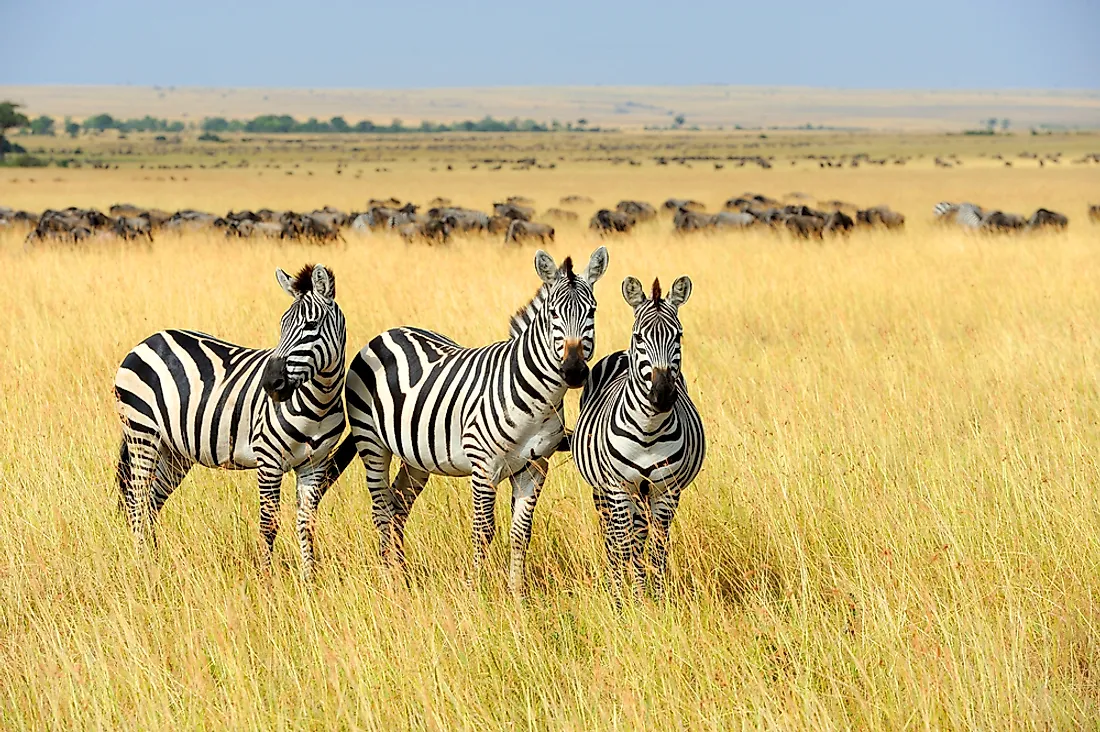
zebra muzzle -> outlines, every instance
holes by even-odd
[[[660,412],[665,412],[671,409],[675,403],[677,396],[677,387],[676,380],[668,368],[653,368],[651,378],[651,386],[648,397],[650,404]]]
[[[585,360],[583,344],[580,340],[565,341],[564,350],[564,356],[561,369],[564,380],[567,386],[571,388],[578,388],[584,385],[589,373],[589,368]]]
[[[287,371],[285,358],[272,356],[268,361],[263,372],[260,385],[271,399],[276,402],[286,401],[294,391]]]

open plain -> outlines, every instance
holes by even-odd
[[[252,346],[273,346],[286,300],[272,273],[320,260],[335,271],[352,353],[384,328],[405,323],[436,329],[472,346],[507,336],[507,317],[536,291],[532,246],[504,246],[498,237],[457,237],[447,246],[410,245],[389,234],[356,235],[329,246],[231,239],[218,232],[157,237],[151,245],[105,240],[24,246],[25,228],[0,231],[0,504],[0,724],[9,728],[731,729],[934,728],[981,729],[1090,728],[1100,716],[1100,382],[1100,289],[1100,228],[1084,212],[1100,199],[1100,165],[1073,161],[1100,149],[1095,134],[948,136],[943,134],[640,132],[228,139],[219,144],[136,135],[18,140],[33,152],[82,160],[81,168],[0,169],[0,205],[32,210],[127,203],[166,209],[363,208],[371,196],[425,202],[438,195],[481,210],[512,193],[532,198],[541,212],[569,193],[590,197],[576,225],[559,225],[550,253],[584,259],[602,240],[610,251],[609,275],[598,284],[597,355],[627,346],[631,319],[618,287],[623,277],[693,277],[695,293],[684,309],[684,371],[708,432],[709,456],[673,524],[671,597],[617,611],[601,585],[602,549],[590,492],[564,454],[556,456],[538,509],[529,561],[530,597],[518,603],[505,591],[503,531],[485,584],[471,587],[469,482],[434,477],[408,523],[409,587],[392,581],[381,567],[361,465],[355,461],[321,504],[318,577],[313,588],[299,582],[289,483],[272,579],[259,573],[255,475],[195,470],[164,508],[155,554],[136,553],[117,503],[114,471],[120,433],[110,384],[129,347],[162,327],[188,327]],[[805,243],[769,230],[677,236],[665,215],[620,238],[598,239],[584,225],[594,209],[626,199],[696,198],[712,211],[744,191],[890,205],[907,216],[905,228]],[[1042,205],[1069,215],[1067,231],[984,237],[932,224],[933,204],[966,200],[1028,214]],[[821,161],[861,152],[892,163],[822,168]],[[770,169],[738,159],[768,156]]]

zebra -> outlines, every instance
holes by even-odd
[[[534,258],[535,269],[543,283],[531,301],[511,318],[509,339],[479,348],[465,348],[443,335],[414,327],[399,327],[377,335],[351,360],[346,391],[351,434],[338,449],[328,478],[335,480],[357,452],[363,464],[372,501],[373,522],[380,534],[380,554],[392,568],[405,569],[404,528],[413,504],[433,474],[472,478],[474,572],[480,576],[487,550],[495,536],[495,500],[497,485],[507,477],[512,485],[511,546],[508,585],[516,596],[524,592],[524,566],[535,507],[547,474],[548,458],[564,440],[563,400],[566,389],[584,386],[595,345],[593,286],[607,269],[608,253],[602,245],[592,254],[585,272],[576,274],[570,257],[560,267],[541,249]],[[395,479],[389,483],[389,466],[394,455],[401,461]]]
[[[964,203],[959,205],[958,209],[955,215],[955,222],[964,229],[971,230],[976,230],[981,228],[985,214],[980,206],[968,203]]]
[[[194,464],[231,469],[258,469],[260,532],[267,545],[261,564],[268,571],[277,530],[280,485],[284,472],[296,471],[298,504],[297,523],[304,580],[312,578],[314,516],[327,484],[323,482],[329,458],[346,426],[343,397],[346,331],[345,317],[335,301],[335,279],[332,271],[320,264],[306,266],[293,278],[281,269],[276,271],[277,282],[294,301],[282,317],[279,344],[272,350],[249,349],[191,330],[165,330],[148,337],[125,356],[115,378],[114,387],[123,430],[118,467],[119,504],[126,511],[138,547],[154,539],[157,514]]]
[[[933,214],[935,219],[940,222],[949,222],[953,217],[959,208],[958,204],[945,201],[941,201],[933,206]]]
[[[655,596],[665,596],[669,533],[683,489],[690,485],[701,469],[707,447],[701,418],[688,393],[681,369],[682,327],[677,314],[692,292],[692,281],[685,275],[674,282],[667,298],[663,298],[659,281],[655,279],[649,299],[638,279],[628,276],[622,283],[623,297],[634,310],[635,320],[629,349],[612,353],[595,364],[581,397],[580,416],[570,439],[574,461],[583,478],[592,486],[616,602],[620,602],[624,572],[631,563],[635,598],[643,594],[648,573],[642,554],[652,527],[651,563]]]

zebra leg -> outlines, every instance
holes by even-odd
[[[379,535],[379,552],[383,560],[391,566],[397,565],[394,549],[395,543],[394,525],[395,509],[389,477],[389,471],[392,454],[380,446],[372,444],[365,447],[362,442],[358,450],[365,469],[367,486],[372,500],[372,518]]]
[[[407,567],[404,549],[404,528],[414,503],[425,487],[430,477],[429,473],[402,462],[390,488],[390,495],[393,506],[393,515],[390,526],[392,544],[395,562],[403,570]]]
[[[151,495],[150,518],[151,524],[155,526],[159,513],[169,497],[185,478],[193,464],[190,460],[177,454],[168,452],[161,452],[157,462]]]
[[[264,541],[263,554],[261,561],[261,567],[266,572],[271,571],[273,549],[278,530],[278,518],[280,499],[280,491],[283,473],[280,468],[268,463],[260,463],[258,471],[260,526],[261,535]]]
[[[629,496],[616,488],[605,492],[603,499],[607,516],[604,538],[608,559],[608,568],[616,607],[621,607],[623,594],[623,580],[630,553],[631,525],[631,512]]]
[[[480,577],[487,557],[488,549],[494,538],[496,529],[495,520],[495,510],[496,488],[489,478],[487,471],[475,465],[474,471],[471,477],[473,501],[473,517],[472,536],[474,548],[474,563],[475,575]]]
[[[153,501],[152,495],[154,478],[160,451],[159,439],[156,435],[144,432],[128,431],[125,437],[127,441],[127,454],[129,473],[124,499],[134,537],[135,546],[140,548],[148,542],[152,544],[155,540],[153,522],[151,512]]]
[[[653,529],[653,541],[651,550],[652,562],[654,571],[653,588],[654,595],[658,599],[664,599],[666,590],[668,555],[668,546],[671,523],[675,516],[680,498],[680,488],[670,488],[655,501],[652,509]]]
[[[548,463],[547,459],[540,459],[530,463],[522,470],[512,476],[511,481],[513,489],[512,498],[512,511],[510,533],[510,546],[511,554],[509,576],[509,588],[513,594],[520,596],[524,594],[525,559],[531,536],[533,518],[538,498],[547,475]]]
[[[315,561],[314,534],[317,507],[326,487],[325,478],[329,461],[327,460],[320,464],[307,467],[296,472],[296,492],[298,503],[296,522],[302,563],[301,570],[302,582],[308,584],[312,582]]]
[[[648,492],[648,486],[645,493],[635,500],[631,495],[628,499],[626,508],[629,512],[630,529],[623,552],[628,552],[631,564],[633,584],[632,588],[635,600],[640,601],[644,598],[647,578],[647,570],[645,562],[645,546],[648,538],[650,522]]]

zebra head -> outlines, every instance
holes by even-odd
[[[584,272],[580,274],[574,273],[571,258],[566,258],[560,268],[546,252],[539,250],[535,257],[535,269],[546,286],[545,300],[540,310],[540,317],[548,327],[552,353],[560,359],[559,368],[567,387],[578,388],[586,382],[589,370],[587,363],[594,353],[595,339],[594,319],[597,306],[592,287],[606,271],[608,256],[606,248],[602,246],[594,251]]]
[[[296,389],[310,381],[318,374],[343,369],[346,328],[344,316],[335,301],[335,279],[331,270],[319,264],[305,266],[293,278],[280,268],[276,272],[276,277],[283,290],[293,297],[294,302],[282,317],[280,339],[267,361],[261,379],[261,386],[273,401],[280,402],[290,398]]]
[[[667,298],[663,297],[659,280],[655,278],[650,298],[646,297],[642,283],[634,277],[627,277],[622,284],[624,299],[634,310],[635,317],[629,354],[629,365],[632,378],[648,386],[647,400],[659,412],[666,412],[672,408],[677,398],[680,378],[682,326],[678,318],[678,308],[690,298],[693,284],[688,276],[681,276],[673,284]]]

